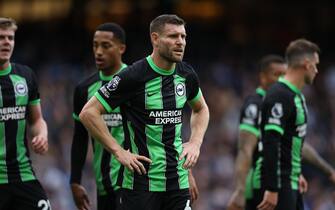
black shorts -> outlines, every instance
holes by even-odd
[[[164,192],[156,192],[136,191],[124,189],[121,189],[120,198],[119,202],[120,202],[118,210],[182,210],[187,209],[186,206],[190,206],[190,195],[188,189],[179,190]]]
[[[117,191],[109,192],[105,195],[98,195],[97,198],[97,210],[118,210],[117,205],[120,198],[120,194],[118,189]]]
[[[50,203],[47,197],[45,192],[40,183],[36,180],[32,181],[16,183],[4,184],[0,184],[0,210],[51,210]]]
[[[276,207],[275,210],[303,210],[303,206],[301,197],[299,198],[300,195],[298,190],[286,189],[280,189],[278,193],[278,202]],[[246,210],[257,210],[257,206],[262,202],[264,194],[264,190],[260,189],[262,190],[254,190],[253,193],[253,198],[246,203]]]

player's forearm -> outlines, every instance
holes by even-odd
[[[43,118],[40,118],[38,119],[31,124],[30,125],[30,129],[32,136],[43,136],[47,138],[48,133],[47,129],[47,125]]]
[[[254,135],[250,133],[243,131],[241,131],[239,136],[238,151],[238,152],[235,164],[236,182],[236,187],[239,191],[244,192],[245,190],[245,185],[247,176],[250,169],[252,160],[252,156],[257,144],[257,137]]]
[[[122,149],[118,143],[116,141],[110,134],[106,125],[101,116],[101,112],[100,114],[96,109],[92,108],[84,108],[82,111],[79,116],[80,120],[92,136],[102,144],[107,150],[113,154],[114,154],[121,149]]]
[[[190,141],[198,144],[201,145],[207,128],[208,127],[209,117],[209,112],[208,108],[206,104],[203,104],[201,109],[196,111],[194,110],[192,111],[191,120],[191,134]]]
[[[243,192],[245,191],[245,187],[247,175],[250,168],[251,162],[251,160],[248,154],[247,154],[243,151],[239,151],[237,156],[235,165],[236,187],[239,191]]]
[[[323,159],[311,145],[307,143],[304,143],[302,150],[302,157],[308,162],[321,170],[326,176],[330,176],[334,170],[332,166],[326,162],[327,161]]]
[[[82,173],[83,167],[85,163],[87,153],[88,145],[88,133],[86,129],[84,127],[79,121],[75,121],[75,126],[72,145],[71,150],[71,166],[70,183],[76,183],[80,184],[81,182]]]

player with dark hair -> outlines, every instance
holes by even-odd
[[[229,209],[243,210],[245,206],[245,199],[248,200],[252,198],[252,187],[251,183],[253,168],[255,162],[252,160],[256,160],[258,153],[256,148],[259,141],[260,133],[259,129],[260,119],[261,105],[267,89],[274,83],[286,72],[286,64],[283,57],[276,55],[268,55],[262,58],[258,66],[259,70],[259,86],[256,90],[255,93],[247,97],[241,109],[240,120],[238,144],[238,152],[235,164],[236,187],[229,204]]]
[[[44,190],[35,175],[31,163],[26,135],[28,123],[29,129],[32,136],[31,146],[35,153],[43,155],[48,151],[48,138],[47,125],[43,118],[40,104],[40,100],[37,82],[34,72],[30,68],[26,66],[10,62],[14,47],[15,40],[14,40],[17,27],[16,23],[13,19],[0,17],[0,198],[0,210],[5,210],[9,209],[18,210],[47,210],[51,209],[49,201]]]
[[[254,187],[253,209],[268,210],[276,209],[279,210],[292,210],[301,208],[301,201],[299,201],[299,178],[301,174],[301,153],[307,127],[307,110],[304,96],[301,91],[306,84],[312,84],[315,77],[318,72],[317,65],[319,62],[319,48],[316,44],[304,39],[299,39],[290,43],[286,50],[286,57],[288,68],[285,76],[272,86],[267,92],[262,105],[261,126],[261,139],[263,147],[260,155],[256,163],[254,177],[257,181],[253,183]]]
[[[97,27],[93,39],[93,49],[97,71],[82,81],[76,86],[74,96],[74,111],[73,116],[75,125],[73,139],[71,154],[71,176],[70,180],[73,197],[77,207],[80,210],[85,210],[89,209],[90,202],[85,189],[81,184],[81,179],[83,167],[86,159],[89,139],[89,135],[87,131],[80,121],[79,114],[85,104],[95,93],[102,86],[110,81],[114,75],[123,70],[127,66],[122,61],[122,56],[126,49],[125,40],[125,32],[118,24],[112,23],[105,23]],[[97,190],[97,200],[98,210],[116,210],[116,192],[119,188],[116,184],[119,174],[121,165],[116,158],[103,148],[99,141],[92,139],[93,150],[94,154],[93,159],[93,164]],[[123,146],[124,136],[122,124],[122,118],[119,107],[116,107],[111,113],[103,115],[103,118],[109,131],[115,138],[118,144]]]
[[[121,190],[120,208],[130,210],[186,210],[190,209],[190,202],[188,170],[194,166],[199,156],[200,149],[209,119],[209,111],[201,92],[198,78],[192,67],[182,61],[186,42],[185,22],[176,15],[161,15],[153,20],[150,25],[150,33],[153,50],[152,54],[136,62],[115,76],[112,81],[102,87],[87,103],[80,114],[81,121],[94,137],[100,141],[125,167],[123,180],[120,180]],[[110,135],[100,116],[104,113],[109,112],[120,105],[125,133],[125,149],[119,146],[114,137]],[[192,107],[191,126],[191,135],[189,141],[182,144],[181,132],[183,111],[186,101]]]
[[[261,142],[259,142],[260,136],[260,118],[262,101],[266,94],[266,90],[277,81],[279,77],[285,74],[287,67],[285,60],[281,56],[275,55],[267,55],[262,58],[258,66],[259,70],[259,80],[260,84],[253,95],[247,97],[241,111],[240,120],[238,148],[238,153],[235,164],[236,187],[228,205],[228,210],[241,210],[247,208],[248,210],[253,197],[252,193],[253,189],[253,180],[254,178],[253,173],[258,155],[258,149],[262,148]],[[335,183],[335,174],[334,170],[309,144],[305,143],[302,150],[302,155],[305,160],[315,166],[328,176],[333,183]],[[302,176],[300,181],[301,185],[300,190],[305,192],[304,186],[308,186]]]

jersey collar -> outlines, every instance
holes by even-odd
[[[266,92],[263,88],[259,87],[256,89],[256,93],[262,96],[263,98],[266,94]]]
[[[123,63],[122,63],[121,67],[115,74],[106,76],[106,74],[105,76],[101,70],[99,71],[99,75],[100,79],[104,81],[108,81],[112,80],[114,75],[118,73],[122,70],[127,67],[127,65]]]
[[[287,80],[282,77],[280,77],[278,81],[284,84],[290,88],[291,90],[297,94],[301,94],[301,91],[294,85]]]
[[[152,69],[158,73],[162,75],[172,75],[174,73],[175,69],[176,68],[168,70],[160,68],[154,63],[150,55],[146,57],[146,59]]]
[[[2,70],[0,70],[0,76],[4,76],[9,74],[11,72],[12,68],[11,64],[8,64],[10,65],[6,68]]]

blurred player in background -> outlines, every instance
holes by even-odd
[[[261,134],[262,148],[261,153],[256,162],[255,170],[253,176],[257,180],[253,182],[254,191],[251,209],[270,210],[274,209],[283,210],[303,209],[299,194],[299,178],[301,174],[301,153],[303,144],[307,129],[307,110],[304,96],[301,91],[306,84],[312,84],[315,77],[318,72],[317,65],[319,62],[319,47],[315,44],[304,39],[299,39],[290,43],[286,50],[286,58],[288,67],[285,76],[269,88],[262,104],[261,127]]]
[[[252,187],[253,171],[259,153],[258,151],[262,146],[260,141],[259,143],[260,135],[260,131],[259,129],[260,123],[261,105],[267,89],[278,80],[278,78],[286,73],[287,67],[285,60],[281,56],[275,55],[267,55],[262,58],[259,65],[259,80],[260,84],[253,95],[247,97],[243,106],[242,107],[240,116],[240,127],[238,147],[238,153],[235,166],[236,187],[228,205],[228,210],[240,210],[245,209],[245,203],[251,203],[253,186]],[[302,149],[302,157],[308,162],[319,168],[324,173],[329,176],[331,181],[335,184],[335,176],[334,169],[324,160],[321,157],[308,143],[305,143]],[[307,184],[302,177],[301,182],[301,188]],[[258,149],[256,144],[260,144]],[[301,189],[302,192],[307,189]]]

